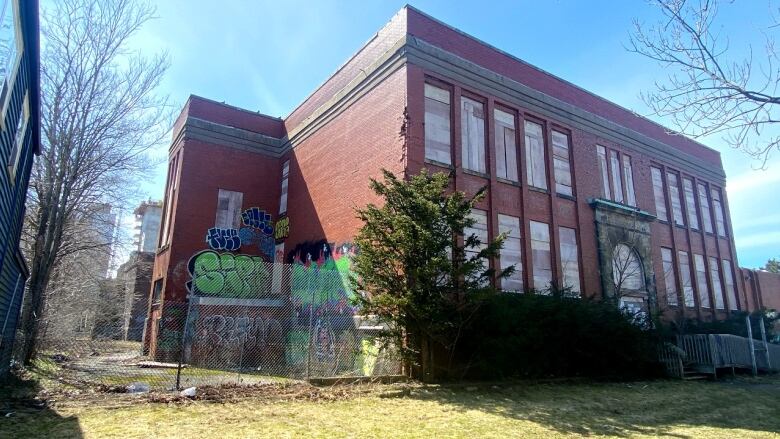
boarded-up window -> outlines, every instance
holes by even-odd
[[[496,109],[494,111],[495,133],[495,143],[496,157],[497,177],[506,179],[512,181],[518,181],[518,166],[517,161],[516,138],[515,119],[512,114]]]
[[[698,182],[698,193],[699,201],[702,217],[703,227],[706,233],[712,233],[713,231],[712,219],[710,210],[710,206],[706,188],[704,184]]]
[[[476,209],[471,209],[470,218],[474,220],[474,224],[470,227],[464,228],[464,239],[467,239],[474,234],[479,241],[479,245],[476,247],[469,247],[465,248],[465,256],[467,260],[470,258],[475,257],[479,252],[487,247],[488,238],[487,211]],[[482,260],[483,270],[487,270],[488,266],[488,261],[485,259]],[[485,279],[485,283],[487,283],[487,279]]]
[[[726,230],[724,218],[724,213],[721,200],[721,195],[720,190],[713,188],[712,191],[713,207],[715,211],[715,215],[716,227],[718,235],[725,237],[726,235]]]
[[[569,136],[564,133],[556,131],[552,131],[552,135],[554,166],[554,173],[556,185],[556,192],[565,195],[573,195],[570,164],[569,145]]]
[[[699,227],[698,219],[696,210],[695,197],[692,180],[687,178],[683,178],[683,185],[685,196],[687,213],[688,215],[688,220],[691,228],[698,229]]]
[[[279,213],[282,214],[287,212],[288,196],[289,175],[290,165],[290,161],[288,160],[284,162],[283,167],[281,188],[280,205]]]
[[[601,177],[601,194],[603,198],[607,199],[611,199],[611,193],[608,172],[608,168],[606,150],[603,146],[597,144],[598,164],[599,170]]]
[[[729,310],[738,310],[739,306],[737,302],[734,280],[731,261],[724,259],[723,258],[722,262],[726,295],[728,302]]]
[[[544,148],[543,131],[541,125],[530,121],[525,121],[525,142],[527,177],[528,185],[542,189],[547,189],[544,153]]]
[[[485,163],[485,122],[484,107],[482,103],[466,97],[461,97],[461,132],[462,154],[463,168],[484,173],[486,168]]]
[[[668,215],[665,198],[662,173],[659,168],[651,167],[651,172],[656,212],[656,217],[661,220],[668,221]]]
[[[243,193],[221,189],[218,190],[218,199],[215,223],[215,227],[229,229],[234,228],[238,228],[240,224],[241,212]]]
[[[425,158],[446,164],[451,164],[451,100],[449,91],[429,84],[425,84]]]
[[[685,307],[694,307],[695,305],[694,292],[692,283],[692,279],[690,267],[690,259],[688,253],[684,251],[678,251],[678,262],[683,293]]]
[[[613,200],[620,203],[624,202],[622,184],[620,174],[620,166],[617,152],[613,150],[609,150],[610,164],[610,171],[614,197]]]
[[[681,196],[679,188],[678,178],[676,174],[668,173],[667,177],[669,188],[672,212],[675,224],[682,226],[686,225],[685,224],[681,203]]]
[[[667,304],[670,306],[678,306],[678,295],[676,278],[674,270],[672,249],[667,248],[661,248],[663,273]]]
[[[521,228],[519,218],[507,215],[498,214],[499,229],[499,233],[507,233],[508,235],[500,252],[500,266],[501,270],[514,266],[515,269],[512,275],[501,280],[501,288],[506,291],[523,292],[523,286],[522,246],[521,234]]]
[[[718,260],[714,257],[709,257],[709,263],[710,281],[712,285],[713,289],[713,294],[715,302],[715,307],[722,310],[725,306],[723,296],[723,290],[720,278],[720,272]]]
[[[696,272],[696,277],[700,306],[703,308],[710,308],[709,290],[707,282],[707,272],[703,256],[699,254],[694,254],[694,260]]]
[[[571,288],[572,292],[580,293],[580,288],[579,263],[578,258],[578,251],[576,235],[576,230],[564,227],[559,227],[561,268],[563,277],[562,282],[563,286],[567,288]]]
[[[549,224],[534,221],[530,221],[532,260],[533,288],[540,290],[548,288],[552,280],[552,270]]]
[[[631,158],[626,155],[622,155],[623,168],[623,172],[624,182],[626,193],[626,203],[632,206],[636,206],[636,198],[635,194],[633,176]]]
[[[644,274],[641,259],[635,250],[627,245],[621,243],[616,245],[613,250],[612,259],[613,280],[615,287],[619,292],[632,291],[641,291],[645,289]]]
[[[161,247],[169,243],[170,239],[171,224],[172,220],[173,204],[176,198],[178,182],[178,173],[181,154],[181,150],[174,155],[173,159],[170,163],[168,173],[168,190],[165,201],[165,212],[163,218],[162,232],[159,246]]]

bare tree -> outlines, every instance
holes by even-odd
[[[136,0],[57,0],[42,15],[42,121],[42,153],[35,163],[31,178],[24,243],[28,250],[30,276],[25,309],[22,316],[24,338],[23,355],[26,364],[34,357],[47,290],[58,263],[70,255],[107,245],[87,237],[100,231],[76,226],[95,216],[103,205],[122,205],[137,195],[138,183],[154,166],[149,154],[151,148],[160,143],[168,130],[171,112],[166,97],[158,96],[155,91],[169,64],[167,53],[148,57],[128,50],[128,42],[146,22],[153,18],[154,7]]]
[[[664,82],[656,82],[654,91],[642,94],[644,101],[657,116],[668,117],[682,134],[695,138],[716,134],[722,135],[728,144],[747,153],[765,165],[771,153],[780,148],[780,138],[774,130],[780,120],[780,94],[777,87],[780,82],[780,61],[770,31],[780,23],[775,19],[764,34],[765,48],[755,56],[751,47],[746,58],[730,59],[729,40],[715,24],[719,5],[717,0],[651,0],[660,10],[664,17],[663,21],[648,27],[635,20],[629,49],[658,62],[670,73]]]

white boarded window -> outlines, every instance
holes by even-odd
[[[559,227],[561,263],[562,278],[563,287],[570,287],[573,292],[580,293],[580,281],[579,270],[578,251],[576,235],[576,230],[571,228]]]
[[[221,189],[218,190],[218,199],[215,223],[215,227],[229,229],[238,228],[240,224],[243,193]]]
[[[461,127],[462,153],[463,167],[470,170],[485,173],[485,117],[483,104],[472,99],[461,96]]]
[[[720,273],[718,261],[715,257],[709,257],[709,263],[710,281],[712,285],[713,289],[713,294],[715,302],[715,307],[721,310],[725,307],[724,303],[723,294],[723,290],[720,278]]]
[[[171,224],[173,213],[173,203],[176,198],[178,181],[178,173],[181,151],[178,151],[169,165],[168,180],[168,191],[165,202],[165,213],[163,219],[163,224],[161,238],[159,244],[161,247],[169,243],[171,235]]]
[[[521,228],[519,218],[507,215],[498,214],[499,229],[499,233],[507,233],[508,235],[500,252],[500,266],[501,270],[514,266],[515,270],[511,276],[501,279],[501,288],[506,291],[523,292],[522,240],[521,237]]]
[[[678,251],[678,262],[683,292],[684,303],[686,307],[694,307],[695,303],[691,272],[690,261],[688,253],[684,251]]]
[[[622,184],[620,174],[620,166],[617,152],[613,150],[609,150],[610,164],[610,171],[614,197],[613,200],[620,203],[624,202]]]
[[[683,187],[685,196],[687,213],[688,215],[688,220],[691,228],[698,230],[699,226],[696,210],[695,196],[693,187],[693,183],[691,179],[687,178],[683,178]]]
[[[465,256],[467,260],[477,255],[481,251],[487,247],[488,236],[487,215],[486,211],[477,209],[473,209],[470,213],[470,218],[474,220],[474,224],[470,227],[464,228],[464,240],[469,238],[471,235],[475,235],[480,242],[478,246],[465,249]],[[483,270],[488,269],[488,261],[484,259],[482,260]]]
[[[671,201],[672,214],[674,219],[675,224],[682,226],[685,225],[681,204],[681,196],[679,188],[678,178],[676,174],[668,173],[667,176]]]
[[[544,153],[544,148],[543,131],[541,125],[530,121],[525,121],[524,127],[525,129],[525,145],[526,157],[527,179],[529,185],[541,189],[547,189]]]
[[[611,199],[611,193],[608,172],[608,168],[606,150],[603,146],[597,144],[598,164],[599,170],[601,177],[601,194],[603,198],[607,199]]]
[[[724,218],[724,214],[721,199],[721,192],[717,189],[713,188],[712,191],[713,206],[715,211],[715,215],[716,227],[718,235],[725,237],[726,235],[726,231]]]
[[[678,306],[678,297],[676,277],[674,272],[673,255],[672,250],[668,248],[661,248],[663,274],[667,304],[671,306]]]
[[[512,181],[518,181],[518,168],[517,159],[516,136],[515,119],[513,115],[498,109],[494,109],[495,135],[495,143],[496,157],[497,177]]]
[[[668,221],[668,214],[665,199],[662,172],[660,168],[651,167],[651,172],[654,195],[654,199],[656,211],[656,217],[661,220]]]
[[[534,221],[530,221],[532,260],[533,288],[540,290],[548,288],[552,280],[551,248],[550,243],[550,233],[548,224]]]
[[[704,184],[698,183],[697,185],[698,189],[698,193],[699,201],[702,217],[703,227],[705,232],[709,233],[713,233],[713,228],[709,202],[706,188]]]
[[[637,206],[636,200],[633,177],[631,158],[626,155],[622,155],[623,170],[624,184],[626,192],[626,203],[632,206]]]
[[[451,108],[450,91],[425,83],[425,158],[446,164],[451,164]]]
[[[723,259],[722,262],[726,295],[728,301],[728,305],[729,309],[733,311],[739,309],[737,301],[733,274],[731,262],[729,260]]]
[[[290,166],[290,161],[288,160],[284,162],[283,167],[281,189],[280,204],[279,213],[282,214],[287,212],[288,196],[289,174]]]
[[[707,272],[703,256],[699,254],[694,254],[694,260],[696,272],[696,278],[700,304],[701,308],[710,308],[709,291],[707,281]]]
[[[645,289],[644,273],[640,257],[635,250],[627,245],[621,243],[616,245],[613,250],[612,259],[613,281],[616,288],[619,292],[630,291],[641,291]]]
[[[569,137],[567,134],[553,130],[552,135],[554,167],[554,173],[556,185],[556,192],[565,195],[573,195],[569,153]]]

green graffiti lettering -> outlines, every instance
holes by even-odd
[[[270,286],[269,281],[270,272],[260,257],[245,255],[235,255],[228,253],[221,254],[211,251],[204,251],[194,256],[190,263],[193,292],[197,294],[225,297],[244,298],[259,297],[267,294]]]

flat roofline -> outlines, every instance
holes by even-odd
[[[224,101],[218,101],[198,95],[194,94],[189,94],[188,101],[195,99],[239,111],[250,114],[254,116],[258,116],[280,122],[284,122],[283,118],[262,113],[258,111],[254,111],[244,108],[225,103]]]
[[[652,120],[638,113],[573,83],[524,60],[457,28],[446,23],[432,16],[407,3],[402,9],[409,9],[438,24],[476,42],[505,56],[515,61],[531,68],[545,75],[560,81],[578,90],[588,94],[602,101],[619,108],[637,117],[645,120],[663,129],[670,135],[682,137],[704,148],[720,154],[720,151],[703,144],[662,124]]]

